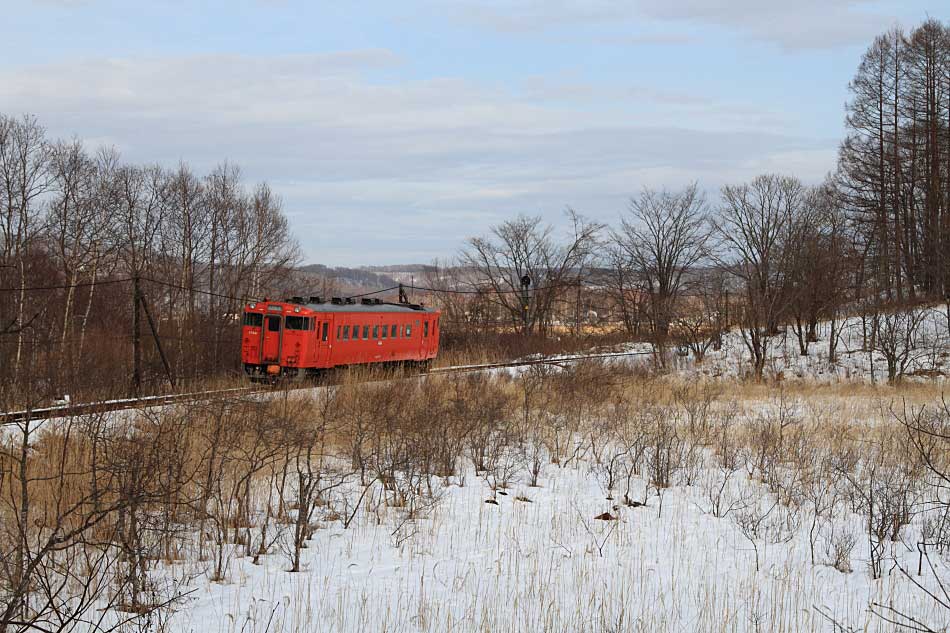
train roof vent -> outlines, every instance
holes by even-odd
[[[286,300],[287,303],[298,304],[303,304],[304,302],[302,297],[298,296],[293,296]]]
[[[310,296],[309,299],[309,303],[316,304],[320,304],[324,302],[322,297],[320,296]]]
[[[355,299],[351,297],[347,297],[344,302],[348,305],[356,304],[355,303]]]
[[[333,297],[331,301],[332,304],[337,305],[342,305],[343,303],[343,299],[339,297]]]
[[[375,301],[371,298],[362,298],[361,300],[361,304],[366,305],[373,305]]]

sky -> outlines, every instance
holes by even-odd
[[[615,225],[632,197],[645,187],[676,188],[697,181],[715,206],[721,185],[746,181],[764,172],[787,173],[816,184],[833,168],[843,130],[847,85],[873,37],[895,26],[911,27],[929,17],[948,20],[950,9],[942,1],[780,0],[684,0],[607,2],[599,0],[405,0],[398,2],[119,0],[0,0],[0,113],[36,115],[53,138],[81,138],[88,147],[115,146],[127,161],[175,166],[182,160],[202,174],[225,160],[239,165],[248,184],[266,180],[280,196],[307,263],[348,266],[418,263],[453,257],[468,239],[517,214],[537,215],[561,229],[568,206],[593,220]]]

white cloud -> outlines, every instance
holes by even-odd
[[[521,33],[563,28],[574,28],[583,24],[599,24],[610,20],[624,17],[628,12],[621,3],[604,0],[482,0],[476,2],[471,0],[458,0],[444,3],[460,20],[502,32]]]
[[[895,16],[875,11],[877,3],[870,0],[800,0],[796,2],[751,0],[731,0],[727,2],[712,0],[669,0],[659,3],[648,0],[638,0],[637,5],[642,15],[665,21],[680,21],[716,25],[737,31],[753,39],[773,42],[786,49],[832,48],[837,46],[865,43],[876,34],[890,26],[895,20]]]
[[[865,43],[876,34],[892,26],[898,18],[893,11],[882,11],[876,0],[741,0],[636,0],[628,3],[610,2],[606,0],[520,0],[490,1],[458,0],[451,5],[460,20],[500,32],[518,34],[554,31],[568,34],[586,26],[604,27],[611,31],[602,41],[635,46],[696,43],[702,39],[699,34],[686,31],[669,33],[668,23],[719,27],[753,40],[773,43],[786,50],[822,49]],[[656,32],[656,25],[667,26],[666,31]],[[618,29],[631,35],[618,36],[614,32]]]
[[[711,187],[781,166],[820,173],[832,167],[834,142],[799,138],[770,132],[781,115],[713,101],[700,95],[671,94],[582,83],[566,90],[562,78],[538,78],[534,85],[545,94],[502,90],[458,79],[401,80],[391,77],[401,61],[388,51],[374,50],[322,55],[255,57],[223,55],[148,59],[98,59],[36,67],[0,70],[0,100],[6,113],[33,112],[57,136],[78,135],[94,145],[116,143],[129,160],[173,165],[182,158],[204,171],[225,158],[242,165],[248,178],[269,180],[283,200],[311,261],[342,264],[380,263],[445,256],[507,214],[545,212],[555,221],[566,204],[605,220],[614,220],[628,196],[645,184],[674,186],[697,179]],[[577,104],[576,93],[590,94],[591,99]],[[381,71],[385,79],[368,80]]]

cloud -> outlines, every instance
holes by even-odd
[[[553,29],[574,28],[583,25],[604,23],[611,20],[624,17],[627,12],[620,3],[603,0],[520,0],[513,2],[509,0],[485,0],[477,2],[470,0],[458,0],[444,4],[461,21],[482,26],[500,32],[520,34]]]
[[[792,3],[782,0],[666,0],[635,0],[629,3],[571,0],[531,0],[476,2],[472,0],[457,0],[452,6],[461,20],[503,33],[522,34],[554,31],[570,33],[585,27],[595,27],[605,31],[600,41],[634,46],[694,44],[702,40],[702,34],[688,31],[669,33],[669,23],[695,27],[712,26],[758,41],[772,43],[785,50],[825,49],[865,43],[876,34],[892,26],[897,19],[894,11],[880,11],[880,3],[874,0],[802,0]],[[657,28],[665,28],[664,32],[656,32]]]
[[[876,3],[869,0],[800,0],[794,3],[782,1],[732,0],[728,2],[718,2],[714,0],[669,0],[661,3],[639,0],[636,5],[640,13],[647,17],[663,21],[709,24],[730,29],[757,40],[770,41],[786,49],[813,49],[865,43],[878,32],[889,27],[895,20],[894,16],[875,12]]]
[[[99,0],[29,0],[34,4],[40,6],[46,6],[54,8],[75,8],[88,6],[96,4]]]
[[[642,33],[631,35],[609,36],[602,38],[603,43],[625,45],[637,47],[646,46],[680,46],[697,44],[701,42],[701,38],[693,34],[683,33]]]
[[[587,81],[570,86],[570,77],[536,77],[535,85],[548,94],[496,87],[456,78],[397,79],[401,59],[386,50],[369,50],[320,55],[273,56],[207,55],[141,59],[93,59],[0,71],[0,100],[6,113],[33,112],[57,136],[79,135],[92,145],[116,143],[129,161],[174,165],[182,158],[204,172],[225,158],[242,166],[249,180],[268,180],[280,195],[310,260],[334,264],[364,264],[429,259],[453,254],[466,237],[484,232],[489,225],[516,212],[542,213],[558,221],[566,204],[601,220],[613,221],[629,195],[645,184],[674,186],[697,179],[711,188],[785,165],[819,176],[833,165],[834,142],[774,132],[779,114],[719,102],[697,95],[606,87]]]

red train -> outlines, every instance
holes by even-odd
[[[246,373],[252,376],[267,376],[273,378],[314,376],[327,369],[352,365],[393,364],[413,365],[425,370],[438,353],[440,311],[403,301],[391,303],[375,299],[322,301],[320,297],[310,297],[308,302],[296,297],[283,302],[269,301],[250,303],[245,306],[242,331],[242,359]]]

